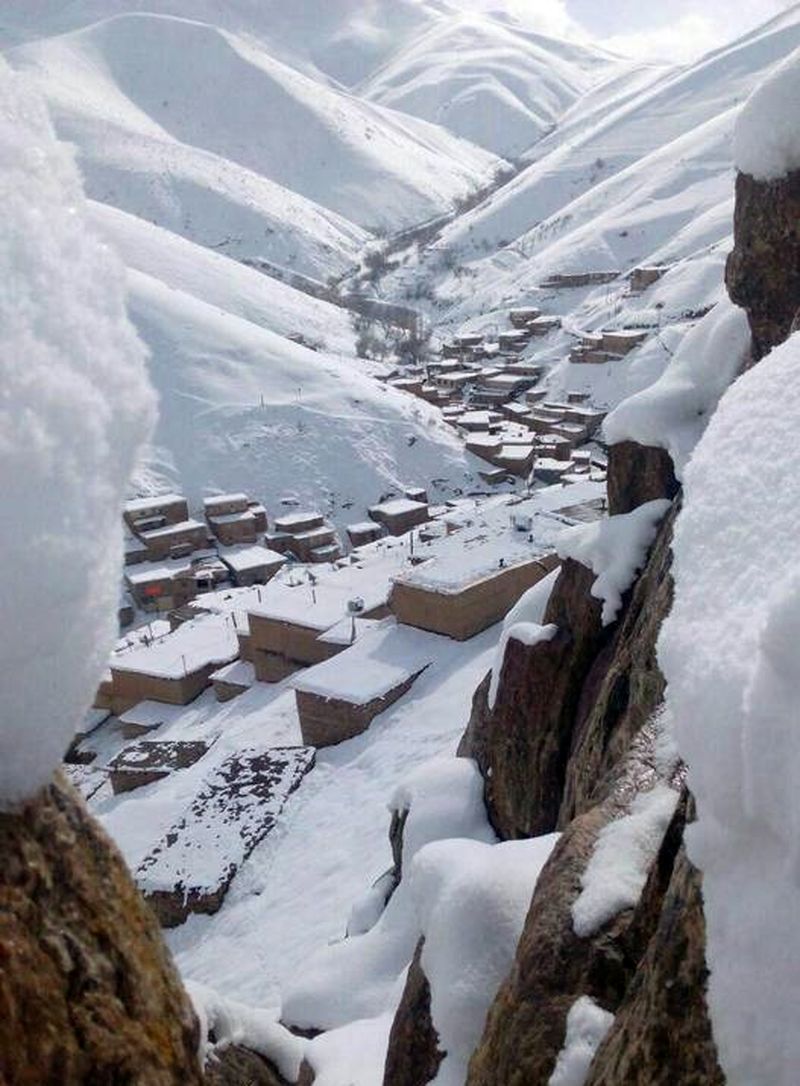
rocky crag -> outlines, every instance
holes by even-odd
[[[586,1086],[712,1086],[725,1080],[718,1063],[705,997],[707,974],[701,875],[688,860],[682,837],[694,807],[679,765],[665,766],[659,751],[659,719],[665,684],[657,663],[656,640],[672,599],[670,540],[682,497],[669,455],[662,449],[624,441],[609,450],[608,502],[611,515],[625,514],[659,497],[671,501],[645,565],[612,626],[602,626],[600,603],[590,595],[593,573],[570,558],[563,565],[542,622],[559,628],[553,639],[528,646],[512,639],[508,643],[494,707],[488,704],[489,677],[479,686],[459,753],[475,759],[484,777],[487,812],[501,840],[563,832],[538,882],[511,972],[497,994],[469,1068],[467,1086],[547,1086],[565,1042],[569,1010],[584,995],[615,1016],[587,1071]],[[756,363],[796,327],[800,308],[800,172],[765,183],[741,174],[737,181],[734,248],[728,260],[726,280],[731,299],[747,311]],[[577,935],[571,912],[600,832],[629,811],[634,799],[659,781],[681,793],[674,817],[653,860],[639,901],[583,937]],[[429,1010],[427,982],[416,960],[392,1032],[383,1086],[422,1086],[433,1079],[441,1055]]]

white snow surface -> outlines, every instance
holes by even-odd
[[[303,1040],[295,1036],[277,1021],[277,1012],[254,1008],[222,997],[208,986],[189,981],[186,986],[198,1017],[200,1027],[201,1063],[213,1063],[216,1053],[231,1044],[240,1044],[268,1058],[288,1081],[297,1081],[305,1047]],[[212,1044],[207,1040],[211,1031],[217,1040]]]
[[[690,857],[702,870],[710,971],[709,1004],[722,1066],[732,1086],[791,1086],[800,1062],[800,1039],[794,1025],[794,1012],[800,1000],[800,946],[797,935],[800,816],[800,671],[796,660],[800,633],[800,580],[797,567],[797,542],[800,531],[800,474],[795,433],[800,410],[800,337],[797,333],[735,382],[722,399],[685,472],[685,506],[677,522],[674,544],[675,603],[659,640],[659,659],[668,683],[667,703],[679,749],[689,768],[689,783],[698,805],[698,820],[687,833]]]
[[[496,843],[496,836],[487,821],[484,800],[484,782],[476,763],[468,758],[441,757],[427,762],[402,779],[390,799],[389,811],[399,813],[406,812],[407,816],[403,832],[402,863],[408,866],[420,849],[432,841],[453,838],[466,838],[487,843]]]
[[[581,892],[572,904],[573,928],[581,938],[592,935],[620,912],[637,904],[652,864],[674,813],[679,796],[677,791],[664,784],[656,784],[652,789],[635,796],[628,813],[612,821],[601,830],[589,861],[581,877]]]
[[[800,48],[787,58],[750,96],[739,116],[734,133],[734,161],[740,171],[762,181],[774,180],[800,168],[800,121],[797,108],[800,97]]]
[[[533,643],[530,639],[532,633],[539,638],[551,639],[557,628],[551,625],[544,628],[541,624],[550,596],[560,573],[558,568],[553,570],[545,577],[527,590],[506,616],[492,667],[492,674],[487,701],[490,709],[494,708],[508,640],[513,638],[522,640],[527,644]],[[541,633],[536,635],[532,628],[538,629]]]
[[[567,1016],[566,1033],[564,1046],[559,1054],[555,1068],[548,1082],[548,1086],[582,1086],[585,1082],[593,1059],[601,1043],[613,1024],[615,1016],[602,1008],[590,996],[581,996],[571,1006]]]
[[[613,444],[627,440],[667,449],[679,478],[692,451],[724,391],[743,366],[749,354],[751,335],[745,311],[737,307],[725,296],[705,318],[686,336],[660,379],[647,388],[621,403],[604,421],[604,433],[607,441]]]
[[[0,696],[0,803],[21,801],[47,782],[90,702],[114,641],[122,550],[121,501],[135,457],[154,420],[154,399],[145,374],[145,353],[125,314],[123,268],[91,229],[78,174],[70,151],[56,140],[43,103],[35,88],[0,60],[0,195],[4,210],[0,236],[0,381],[0,469],[6,513],[0,527],[0,545],[9,572],[0,591],[0,605],[7,627],[0,649],[4,679]]]
[[[425,940],[420,961],[431,988],[431,1017],[445,1055],[433,1082],[438,1086],[463,1086],[471,1057],[481,1037],[489,1008],[500,986],[509,973],[540,872],[558,841],[558,833],[523,841],[507,841],[494,846],[457,840],[435,842],[420,851],[412,864],[410,883]]]
[[[558,554],[562,559],[571,558],[592,570],[596,576],[591,595],[603,601],[602,622],[606,626],[615,620],[622,605],[622,597],[643,567],[660,522],[670,506],[669,500],[656,500],[644,504],[629,513],[610,517],[592,524],[575,526],[564,531],[558,543]]]

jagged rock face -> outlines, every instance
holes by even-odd
[[[279,1075],[272,1064],[262,1056],[239,1045],[230,1045],[213,1055],[206,1067],[206,1086],[286,1086],[285,1080]]]
[[[705,923],[702,903],[701,876],[688,860],[683,845],[678,852],[656,930],[608,1034],[595,1057],[585,1086],[688,1086],[722,1086],[725,1080],[719,1066],[705,999],[707,972],[705,960]]]
[[[665,685],[657,660],[656,646],[661,624],[671,608],[673,593],[671,544],[674,524],[679,508],[677,500],[661,525],[645,567],[616,626],[612,642],[596,659],[584,683],[565,779],[559,822],[563,826],[607,795],[616,770],[636,738],[662,703]]]
[[[424,940],[420,939],[407,976],[402,998],[394,1019],[390,1035],[383,1082],[383,1086],[423,1086],[434,1079],[444,1055],[438,1048],[439,1038],[431,1018],[431,996],[429,984],[421,965],[421,957]]]
[[[679,491],[679,484],[675,476],[671,458],[665,449],[649,446],[644,446],[632,441],[623,441],[609,447],[608,458],[607,491],[609,514],[614,515],[629,513],[645,502],[661,499],[673,499]]]
[[[800,170],[780,179],[764,183],[744,174],[737,175],[734,226],[734,248],[727,261],[726,283],[731,299],[747,310],[753,336],[754,362],[787,338],[800,305]]]
[[[623,910],[592,936],[581,938],[574,932],[571,908],[580,891],[582,875],[594,849],[598,834],[611,820],[621,814],[641,783],[640,775],[649,773],[647,760],[630,759],[615,791],[608,799],[574,820],[564,833],[538,881],[512,970],[489,1011],[483,1038],[470,1063],[467,1086],[545,1086],[563,1046],[568,1012],[577,998],[588,995],[607,1011],[615,1012],[620,1005],[657,926],[661,904],[668,885],[681,837],[684,805],[680,805],[636,908]]]
[[[482,686],[474,704],[473,716],[458,753],[476,759],[485,781],[485,796],[489,816],[500,838],[511,839],[540,835],[556,828],[581,689],[593,662],[611,636],[601,626],[601,603],[589,594],[595,575],[578,563],[567,559],[555,585],[543,621],[558,626],[558,633],[549,641],[528,647],[513,639],[508,642],[495,707],[490,710],[486,700],[487,682]]]
[[[143,1086],[191,1086],[204,1080],[197,1058],[198,1030],[196,1019],[163,943],[156,920],[141,897],[115,847],[89,815],[76,790],[58,775],[49,787],[15,813],[0,813],[0,1081],[11,1086],[116,1086],[127,1083]]]

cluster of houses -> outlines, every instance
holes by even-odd
[[[560,329],[561,319],[527,306],[509,312],[509,327],[491,339],[473,332],[456,335],[427,366],[388,378],[391,384],[436,405],[486,466],[480,473],[487,485],[522,478],[543,488],[431,506],[426,490],[417,486],[384,496],[340,534],[320,512],[289,511],[271,519],[263,505],[242,492],[208,497],[198,516],[191,516],[185,497],[172,493],[126,503],[125,598],[120,612],[132,621],[136,609],[155,613],[154,631],[136,630],[114,653],[98,691],[91,721],[67,758],[85,795],[121,795],[184,773],[180,794],[192,797],[139,863],[135,877],[166,927],[182,923],[190,913],[215,913],[241,863],[272,828],[286,800],[314,764],[315,751],[361,734],[377,716],[405,695],[441,655],[443,639],[466,641],[500,621],[525,591],[557,567],[556,539],[566,525],[604,515],[604,463],[594,441],[605,414],[578,391],[553,400],[541,385],[542,367],[522,356],[532,341]],[[214,749],[219,735],[172,727],[195,701],[222,713],[235,698],[251,710],[270,686],[290,701],[296,732],[230,752],[230,745]],[[573,362],[596,363],[623,357],[647,336],[640,328],[583,335],[570,357]],[[553,276],[546,286],[562,289],[612,281],[616,271]],[[647,289],[666,269],[642,267],[629,276],[631,293]],[[109,729],[115,743],[93,742],[96,728]]]

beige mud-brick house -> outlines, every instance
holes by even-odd
[[[137,606],[146,611],[166,612],[180,608],[195,598],[197,591],[196,583],[190,563],[186,560],[146,566],[125,572],[124,578],[127,589]]]
[[[404,534],[419,525],[429,521],[429,508],[427,503],[404,498],[392,500],[370,507],[367,513],[371,519],[384,526],[389,533],[396,536]]]
[[[185,497],[173,493],[152,497],[133,499],[125,503],[123,507],[123,518],[130,529],[135,532],[139,523],[143,521],[160,521],[160,526],[180,523],[188,519],[188,505]]]
[[[354,617],[359,620],[385,617],[388,613],[388,597],[390,588],[387,577],[360,589],[358,579],[348,571],[340,571],[318,583],[307,582],[296,586],[281,584],[269,585],[261,602],[250,608],[248,618],[250,647],[257,680],[267,682],[279,681],[301,668],[322,662],[341,652],[348,642],[335,638],[325,639],[325,635],[345,620]]]
[[[190,518],[180,522],[140,532],[140,537],[147,547],[149,559],[153,561],[161,561],[172,556],[180,557],[208,547],[208,530],[204,523]]]
[[[303,742],[314,747],[334,745],[364,732],[376,716],[383,712],[407,692],[417,678],[429,665],[434,657],[433,639],[388,620],[363,635],[336,658],[308,669],[293,680]]]
[[[248,496],[242,492],[237,492],[206,497],[203,502],[205,517],[210,518],[244,512],[248,507]]]
[[[602,285],[612,282],[620,276],[619,270],[593,270],[573,273],[559,273],[553,274],[546,280],[539,285],[544,289],[571,289],[592,286]]]
[[[514,329],[527,329],[533,321],[537,320],[541,314],[541,310],[535,307],[519,307],[509,311],[509,320]]]
[[[175,705],[185,705],[193,700],[209,685],[211,673],[237,657],[239,647],[234,624],[231,615],[205,615],[181,625],[173,632],[156,641],[114,656],[110,664],[113,684],[112,709],[118,715],[141,701],[150,700]]]
[[[305,511],[287,514],[275,519],[274,528],[275,533],[285,533],[291,536],[324,526],[324,518],[321,513]]]
[[[530,322],[526,327],[533,337],[542,337],[546,336],[552,332],[561,328],[563,320],[559,317],[547,315],[543,315]]]
[[[224,546],[231,546],[255,543],[258,537],[257,520],[255,514],[249,509],[240,512],[225,514],[208,518],[208,525],[211,532],[220,544]]]
[[[352,547],[356,548],[374,542],[383,537],[385,533],[383,526],[373,521],[366,521],[348,525],[346,528],[348,538]]]
[[[621,330],[605,330],[602,335],[601,349],[617,355],[626,355],[644,342],[648,337],[649,333],[645,330],[625,329]]]
[[[400,622],[461,641],[467,640],[501,620],[523,593],[545,576],[558,564],[557,556],[550,554],[524,560],[508,566],[502,566],[456,585],[446,585],[415,578],[413,571],[396,579],[390,603]]]
[[[238,587],[245,587],[257,584],[267,584],[286,563],[286,556],[258,544],[234,548],[221,554],[221,560],[230,571],[234,584]]]
[[[234,699],[247,691],[256,682],[255,671],[252,663],[239,659],[212,673],[210,677],[217,701],[224,702]]]
[[[633,269],[629,276],[629,286],[631,293],[642,293],[661,278],[669,270],[667,266],[641,266]]]
[[[332,526],[326,524],[306,531],[299,532],[293,536],[291,551],[300,562],[308,562],[312,561],[313,552],[321,548],[330,546],[337,542],[336,531]]]

